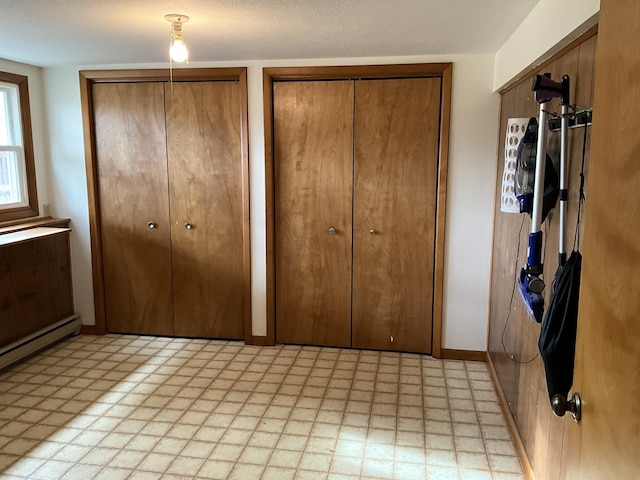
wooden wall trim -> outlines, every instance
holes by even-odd
[[[276,67],[263,69],[263,97],[265,152],[266,235],[266,268],[267,340],[272,346],[275,342],[275,199],[274,155],[273,150],[274,135],[273,128],[273,82],[280,80],[312,80],[378,78],[397,78],[437,76],[442,78],[440,129],[440,145],[438,165],[438,197],[436,211],[436,228],[434,270],[432,356],[439,359],[441,354],[444,270],[446,187],[449,149],[452,79],[453,63],[430,63],[425,64],[372,65],[356,66],[304,67]]]
[[[8,222],[20,219],[37,217],[39,214],[39,208],[33,139],[30,102],[28,80],[28,76],[12,73],[0,71],[0,81],[4,81],[12,84],[18,88],[18,92],[20,116],[20,123],[22,131],[24,162],[28,201],[28,205],[11,208],[3,208],[0,212],[0,222]]]
[[[467,350],[451,349],[441,348],[441,354],[439,358],[449,360],[475,361],[486,362],[487,358],[487,352],[483,351]]]
[[[380,65],[345,66],[294,67],[272,67],[263,69],[263,76],[276,80],[322,80],[345,79],[378,78],[399,78],[433,76],[443,77],[445,71],[451,71],[451,63],[430,63],[426,64],[402,64]]]
[[[104,332],[100,332],[96,329],[96,325],[82,325],[80,330],[80,334],[85,335],[104,335]]]
[[[540,73],[558,58],[564,55],[598,33],[598,23],[591,25],[587,23],[583,27],[588,28],[582,32],[576,32],[578,36],[572,39],[568,37],[564,40],[570,43],[561,42],[553,48],[547,52],[539,59],[533,62],[530,66],[526,68],[501,87],[498,91],[501,95],[510,90],[521,82],[528,80],[534,75]]]
[[[250,340],[246,342],[247,345],[260,346],[274,346],[274,342],[271,342],[267,336],[252,336]]]
[[[88,197],[94,293],[95,324],[92,329],[86,329],[94,334],[103,335],[107,333],[104,288],[104,278],[100,223],[100,210],[98,190],[98,173],[95,140],[92,89],[93,84],[102,83],[155,81],[197,81],[221,81],[226,80],[239,81],[242,101],[241,133],[243,194],[243,264],[245,303],[243,326],[245,341],[250,342],[252,338],[251,309],[251,255],[249,195],[249,164],[247,67],[234,67],[232,68],[186,68],[176,69],[171,72],[167,69],[106,70],[86,71],[79,72]]]
[[[168,69],[141,69],[119,70],[102,70],[80,71],[80,77],[88,80],[92,83],[134,82],[157,81],[177,81],[240,80],[243,74],[246,82],[246,67],[231,67],[227,68],[176,68],[172,70]]]
[[[275,179],[273,145],[274,138],[273,133],[273,81],[278,78],[278,72],[273,69],[263,69],[263,104],[265,148],[265,175],[266,245],[266,305],[267,325],[266,340],[269,345],[275,345]]]
[[[251,245],[250,222],[250,186],[249,153],[248,114],[248,95],[247,72],[247,68],[242,68],[238,74],[238,78],[240,86],[241,104],[241,135],[242,175],[243,189],[242,193],[243,213],[243,262],[244,294],[244,337],[246,341],[252,338],[252,318],[251,285],[252,281],[251,272]]]
[[[510,433],[523,468],[523,471],[528,480],[536,480],[531,463],[528,456],[511,411],[506,397],[491,358],[490,354],[486,351],[485,358],[491,379],[494,385],[503,414],[507,422],[507,426]]]
[[[95,322],[92,334],[102,335],[106,334],[106,316],[104,292],[104,274],[102,258],[102,251],[101,232],[99,219],[98,168],[96,161],[97,157],[96,153],[92,88],[93,81],[90,77],[90,72],[80,72],[80,86],[86,173],[88,201],[93,284],[94,296],[94,308]]]
[[[442,73],[440,144],[438,172],[438,197],[436,211],[436,228],[433,289],[433,320],[432,343],[432,356],[439,359],[442,354],[442,337],[444,286],[444,277],[446,214],[447,180],[449,148],[452,83],[452,64],[447,64]]]

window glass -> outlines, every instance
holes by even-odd
[[[28,193],[26,185],[22,136],[20,129],[20,113],[18,97],[18,87],[10,84],[0,83],[0,207],[18,207],[28,205]]]

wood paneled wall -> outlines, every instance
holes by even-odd
[[[41,219],[13,227],[0,228],[0,236],[17,232],[25,233],[24,237],[17,241],[0,246],[0,347],[6,346],[54,323],[64,319],[74,313],[69,244],[68,220]],[[61,227],[59,233],[43,236],[29,236],[30,227]]]
[[[495,216],[490,305],[489,355],[506,398],[535,475],[537,479],[561,479],[562,457],[566,447],[567,436],[565,431],[566,419],[554,417],[549,403],[543,366],[537,346],[541,326],[528,318],[514,282],[517,274],[526,261],[527,243],[531,220],[529,215],[504,213],[500,211],[500,197],[503,169],[507,119],[517,117],[537,117],[538,107],[531,90],[532,78],[535,73],[551,72],[553,80],[559,81],[564,73],[571,77],[571,102],[583,107],[592,107],[594,64],[597,37],[595,31],[591,31],[552,59],[502,92],[500,141],[495,208]],[[569,131],[569,198],[566,237],[567,251],[571,251],[576,223],[584,129],[578,128]],[[544,253],[545,305],[550,298],[552,283],[558,262],[559,211],[557,205],[544,224]],[[558,157],[559,133],[551,133],[549,154]],[[559,112],[558,101],[547,103],[548,110]],[[584,174],[588,172],[588,139]],[[582,210],[588,208],[588,200]]]

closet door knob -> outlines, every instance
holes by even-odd
[[[184,223],[185,229],[190,230],[194,228],[192,224],[188,223]]]
[[[329,234],[331,235],[335,235],[337,232],[335,228],[334,227],[330,227],[328,230]]]
[[[151,229],[155,229],[157,226],[158,225],[154,222],[148,222],[148,228]]]

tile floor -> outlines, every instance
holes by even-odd
[[[99,337],[78,335],[0,373],[0,478],[67,479],[236,479],[245,480],[332,479],[428,479],[521,480],[525,479],[484,363],[444,361],[421,355],[296,346],[256,347],[234,342],[114,335]]]

